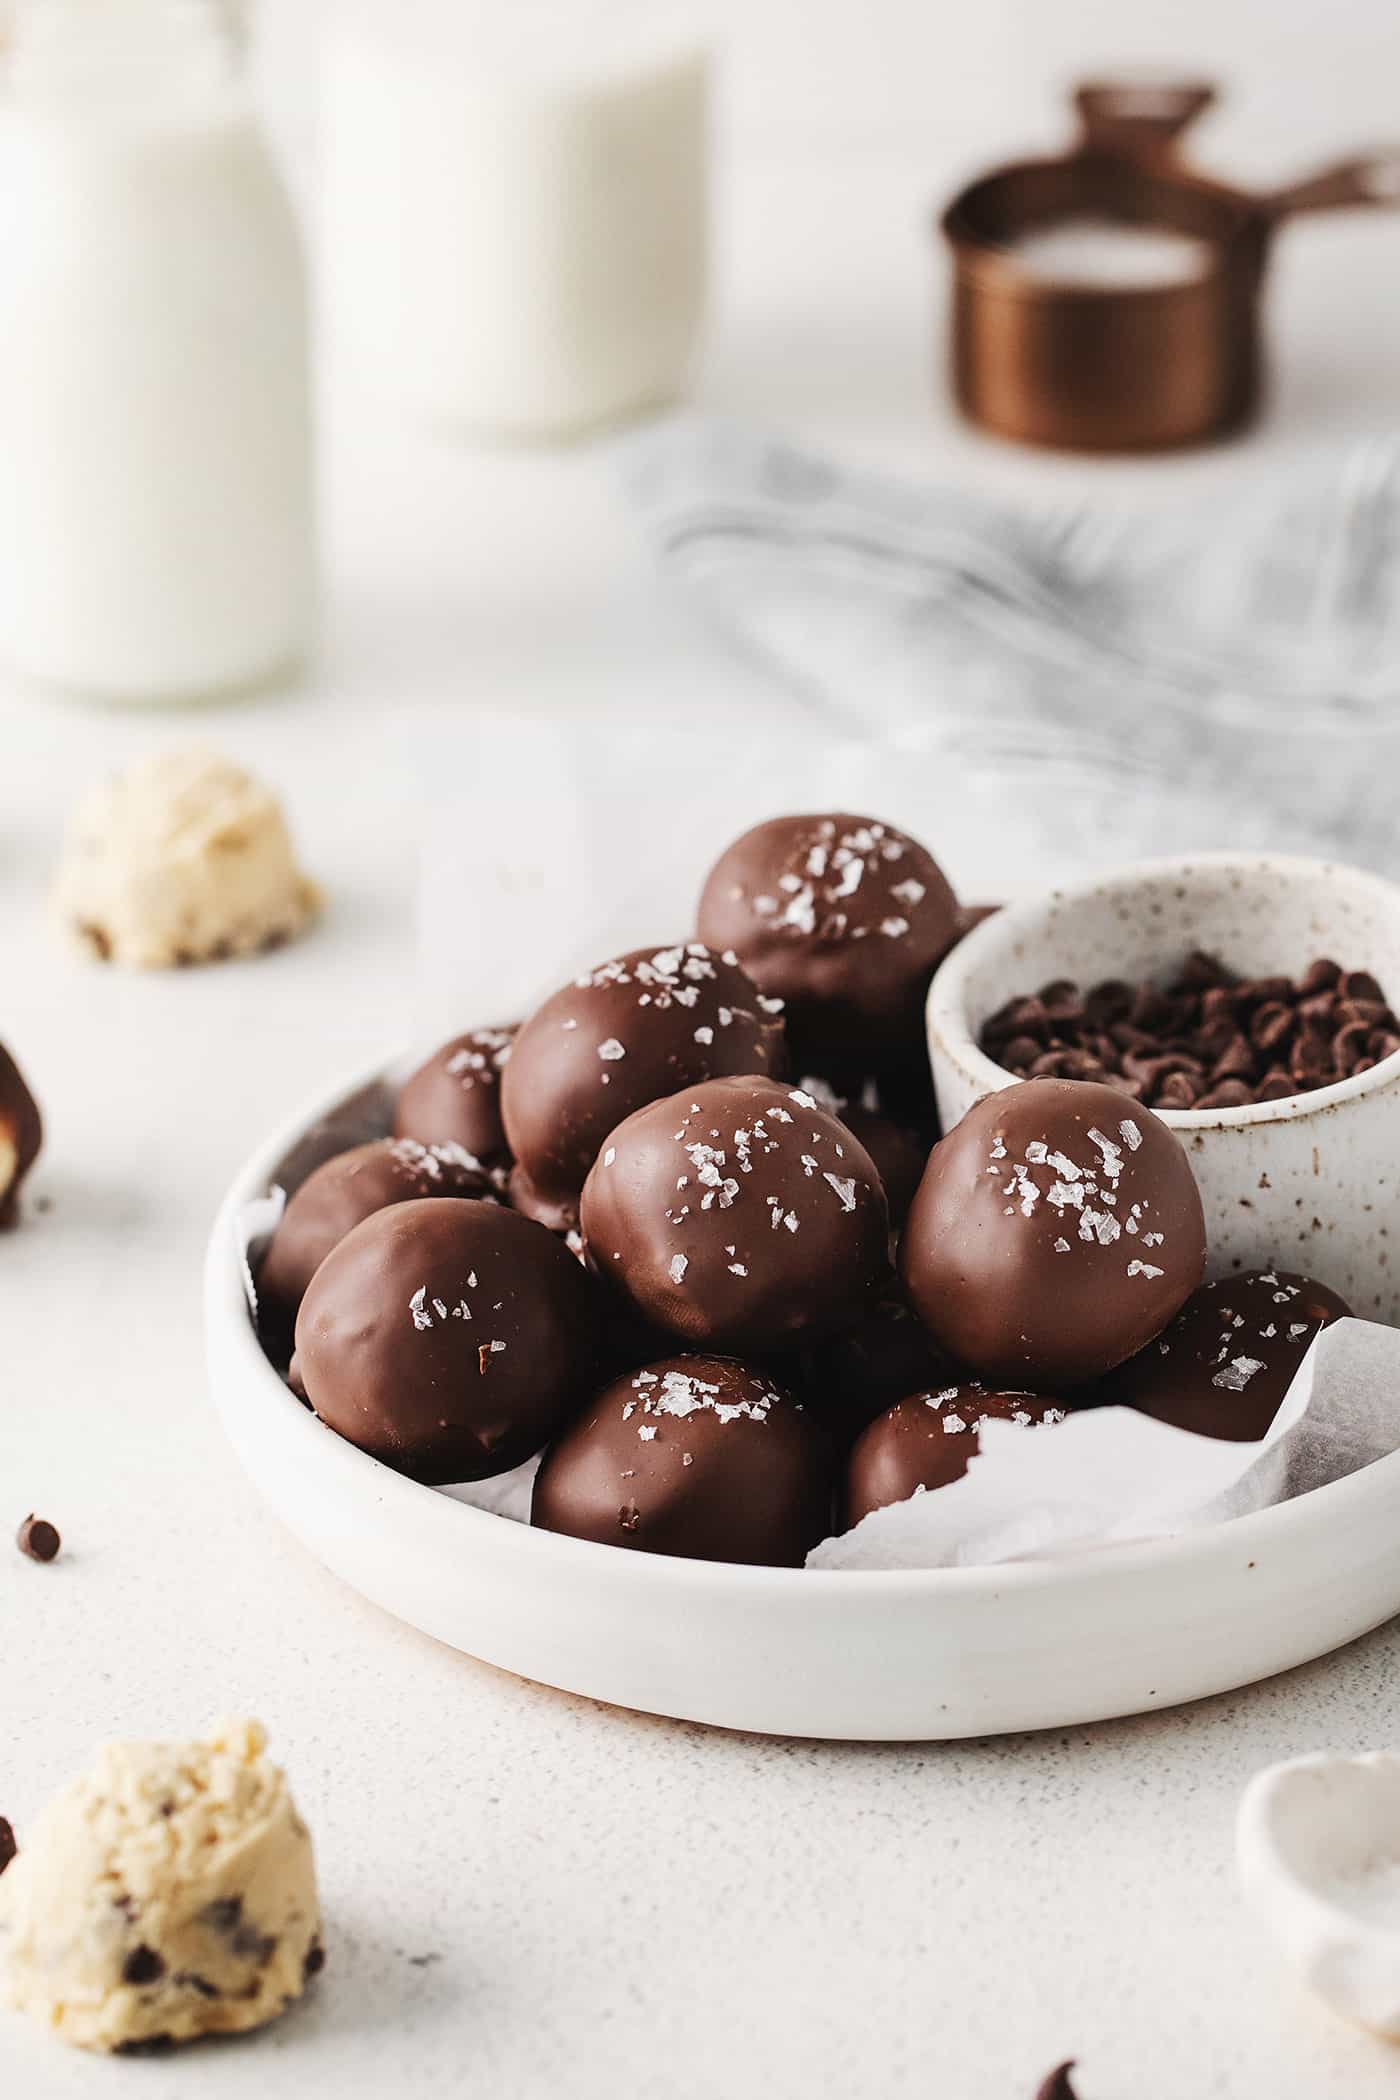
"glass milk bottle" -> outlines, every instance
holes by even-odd
[[[0,73],[0,657],[46,684],[116,701],[173,701],[260,684],[296,661],[307,645],[312,602],[312,491],[305,274],[293,213],[254,113],[233,14],[215,0],[18,0]]]
[[[329,335],[347,370],[434,425],[504,439],[554,440],[644,411],[675,398],[687,376],[705,306],[708,233],[708,51],[683,10],[650,0],[346,0],[328,33],[323,76],[321,238]]]

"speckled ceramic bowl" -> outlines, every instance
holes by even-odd
[[[1192,948],[1206,949],[1243,974],[1299,973],[1319,955],[1374,973],[1391,999],[1400,998],[1400,889],[1374,875],[1332,864],[1284,856],[1216,854],[1146,863],[1003,910],[977,928],[946,960],[932,981],[928,1009],[929,1037],[940,1112],[948,1128],[981,1096],[1014,1080],[976,1046],[981,1026],[1007,999],[1059,977],[1090,984],[1111,977],[1132,980],[1168,973]],[[1206,1211],[1210,1276],[1275,1263],[1310,1275],[1341,1293],[1358,1315],[1400,1324],[1400,1056],[1399,1052],[1364,1073],[1313,1092],[1237,1109],[1161,1112],[1190,1153]]]

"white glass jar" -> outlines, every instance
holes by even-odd
[[[0,655],[44,683],[116,701],[176,700],[259,684],[294,662],[307,646],[313,596],[311,435],[304,261],[292,211],[253,108],[232,15],[215,0],[19,0],[0,80]]]
[[[323,79],[321,241],[329,337],[347,372],[435,424],[507,438],[562,437],[671,400],[684,384],[701,322],[706,288],[708,68],[705,45],[661,0],[361,0],[342,9],[328,38]]]

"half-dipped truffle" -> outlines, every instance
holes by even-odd
[[[1335,1292],[1305,1276],[1271,1269],[1245,1273],[1200,1286],[1161,1335],[1097,1384],[1094,1400],[1125,1405],[1182,1429],[1223,1440],[1253,1441],[1265,1436],[1312,1342],[1323,1328],[1348,1315],[1350,1308]]]
[[[558,1231],[576,1224],[579,1191],[605,1137],[627,1114],[682,1087],[725,1074],[782,1072],[786,1064],[781,1007],[761,994],[736,961],[693,941],[668,948],[639,949],[596,966],[555,993],[520,1027],[502,1078],[501,1107],[506,1136],[516,1163],[510,1186],[513,1206]]]
[[[952,889],[932,856],[907,834],[873,818],[837,812],[775,818],[750,829],[726,849],[707,876],[698,905],[697,930],[713,947],[732,949],[761,990],[786,1001],[793,1054],[803,1069],[821,1070],[854,1059],[867,1070],[886,1060],[919,1055],[923,1040],[922,1005],[933,968],[959,935],[958,907]]]
[[[991,1389],[972,1381],[906,1396],[872,1421],[858,1438],[847,1461],[846,1522],[850,1527],[874,1510],[947,1485],[962,1477],[979,1449],[979,1431],[989,1420],[1004,1421],[1022,1427],[1054,1425],[1065,1420],[1065,1410],[1042,1396]]]
[[[657,1361],[610,1383],[548,1450],[535,1481],[532,1522],[541,1528],[646,1552],[761,1565],[798,1565],[830,1528],[832,1479],[830,1449],[821,1431],[791,1394],[754,1368],[722,1356],[682,1355]]]
[[[803,1091],[764,1078],[711,1079],[640,1110],[610,1133],[582,1192],[581,1219],[587,1258],[593,1268],[658,1325],[697,1346],[760,1352],[844,1327],[860,1315],[888,1275],[888,1210],[878,1172],[855,1136]]]
[[[900,1271],[916,1312],[951,1355],[988,1383],[1055,1393],[1101,1375],[1158,1336],[1202,1279],[1206,1248],[1202,1204],[1186,1153],[1164,1122],[1108,1086],[1045,1078],[1023,1082],[983,1098],[934,1149],[909,1214],[900,1250]]]
[[[374,1214],[341,1240],[319,1267],[304,1297],[296,1327],[296,1361],[308,1400],[320,1419],[361,1449],[413,1478],[436,1485],[485,1478],[508,1470],[538,1451],[585,1395],[591,1382],[594,1282],[556,1235],[492,1202],[447,1198],[395,1204]]]

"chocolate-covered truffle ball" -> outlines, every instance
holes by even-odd
[[[1049,1426],[1065,1420],[1065,1409],[1039,1395],[990,1389],[973,1381],[907,1396],[871,1422],[854,1444],[847,1465],[846,1524],[851,1527],[872,1511],[947,1485],[963,1477],[980,1446],[979,1431],[988,1420],[1006,1421],[1022,1427]]]
[[[928,851],[891,825],[843,812],[771,819],[744,834],[722,854],[705,881],[696,918],[701,939],[735,952],[761,990],[784,999],[794,1059],[821,1070],[825,1059],[860,1058],[867,1069],[889,1057],[917,1056],[923,1041],[923,1001],[933,969],[958,935],[958,908],[951,887]]]
[[[1201,1202],[1185,1151],[1161,1119],[1105,1085],[1045,1078],[1022,1082],[983,1098],[935,1148],[911,1208],[900,1250],[900,1270],[914,1308],[946,1350],[987,1382],[1053,1393],[1101,1375],[1157,1336],[1201,1280],[1206,1248]]]
[[[589,1263],[659,1325],[696,1345],[761,1352],[851,1323],[888,1276],[888,1209],[876,1168],[853,1134],[802,1091],[767,1079],[716,1079],[648,1105],[611,1131],[583,1189],[581,1222]]]
[[[548,1450],[535,1480],[532,1520],[540,1528],[652,1553],[763,1565],[797,1566],[830,1529],[832,1482],[830,1446],[799,1403],[761,1372],[724,1356],[682,1355],[661,1360],[611,1382]]]
[[[502,1079],[501,1102],[505,1132],[517,1164],[510,1183],[514,1207],[560,1231],[576,1223],[579,1191],[605,1137],[627,1114],[677,1089],[725,1074],[779,1072],[786,1068],[781,1007],[764,997],[734,960],[695,942],[661,949],[638,949],[594,968],[557,992],[520,1028]]]
[[[317,1416],[352,1443],[402,1473],[431,1485],[476,1480],[506,1471],[537,1452],[584,1396],[590,1383],[593,1280],[554,1234],[494,1203],[448,1197],[397,1204],[372,1215],[341,1240],[319,1267],[304,1297],[296,1326],[296,1358],[307,1397]]]
[[[851,1327],[807,1345],[798,1352],[792,1374],[796,1390],[840,1443],[848,1444],[868,1423],[908,1393],[952,1384],[963,1374],[894,1289],[877,1300]]]
[[[452,1144],[427,1147],[406,1139],[378,1139],[337,1154],[316,1168],[290,1197],[256,1275],[259,1328],[266,1346],[284,1356],[302,1297],[317,1268],[333,1247],[364,1219],[387,1206],[428,1197],[479,1197],[491,1192],[488,1177],[476,1159]]]
[[[1095,1402],[1125,1405],[1185,1430],[1223,1440],[1253,1441],[1265,1436],[1311,1343],[1322,1328],[1349,1314],[1350,1308],[1335,1292],[1302,1275],[1270,1270],[1241,1274],[1197,1288],[1164,1332],[1093,1388]]]
[[[454,1143],[492,1170],[505,1169],[510,1157],[501,1119],[500,1080],[516,1031],[512,1028],[474,1028],[447,1041],[408,1078],[399,1092],[394,1115],[394,1134],[426,1145]]]
[[[8,1052],[0,1044],[0,1230],[10,1226],[17,1220],[20,1188],[42,1145],[42,1125],[40,1111],[17,1065]]]

